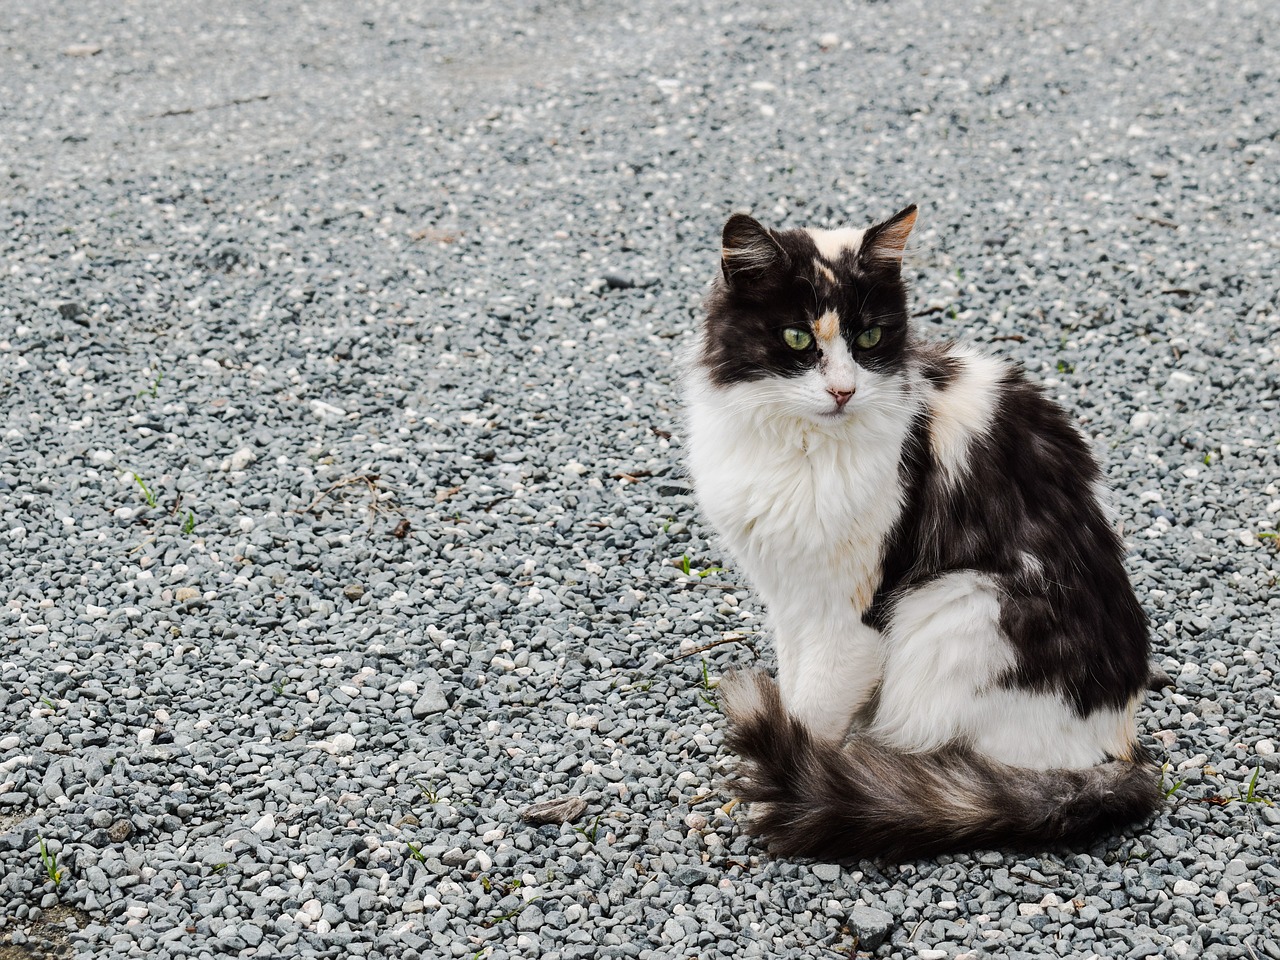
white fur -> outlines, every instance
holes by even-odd
[[[1107,756],[1125,756],[1133,739],[1132,710],[1099,709],[1084,719],[1060,696],[1004,687],[999,678],[1014,665],[1014,652],[999,628],[1000,602],[997,588],[988,577],[970,570],[940,577],[898,601],[884,641],[886,654],[880,700],[870,733],[887,744],[908,752],[929,751],[954,741],[966,743],[991,758],[1025,768],[1084,768],[1102,761]]]
[[[838,740],[877,682],[881,658],[879,633],[860,621],[879,582],[882,544],[901,511],[898,456],[915,410],[901,378],[881,375],[856,365],[844,347],[826,372],[815,369],[798,378],[769,379],[722,388],[710,384],[696,367],[689,382],[690,466],[700,503],[767,604],[777,640],[780,688],[786,708],[818,735]],[[846,386],[846,375],[857,391],[842,411],[826,390]]]
[[[847,251],[857,252],[861,246],[865,230],[849,228],[829,230],[810,228],[805,231],[810,235],[821,256],[831,262],[838,260]]]
[[[933,391],[929,404],[933,418],[930,429],[930,439],[933,454],[940,468],[951,482],[961,479],[967,469],[969,447],[974,440],[986,433],[990,427],[995,410],[998,383],[1007,375],[1007,367],[1000,360],[972,353],[953,354],[959,365],[955,378],[943,388]]]

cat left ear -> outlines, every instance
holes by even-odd
[[[725,224],[722,237],[722,269],[726,282],[732,287],[759,280],[777,269],[787,265],[789,258],[770,231],[750,216],[743,214],[733,214]]]
[[[917,206],[912,204],[884,222],[871,227],[865,232],[858,258],[865,265],[900,265],[905,246],[917,217]]]

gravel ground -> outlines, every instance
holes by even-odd
[[[1087,956],[1280,958],[1280,788],[1276,524],[1280,516],[1280,362],[1277,358],[1280,6],[1257,2],[991,3],[710,4],[486,3],[129,4],[57,1],[0,7],[0,398],[0,956],[558,958]],[[774,224],[858,225],[914,201],[924,209],[912,267],[922,328],[1020,359],[1077,413],[1105,455],[1161,662],[1177,681],[1139,713],[1144,736],[1168,762],[1169,808],[1151,824],[1088,849],[1017,858],[989,852],[895,866],[774,863],[741,836],[719,780],[727,768],[713,679],[733,665],[772,662],[760,607],[693,508],[683,471],[676,359],[691,333],[726,214],[741,207]],[[575,823],[530,826],[519,815],[532,802],[573,796],[587,804]]]

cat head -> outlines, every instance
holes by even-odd
[[[902,373],[909,348],[907,290],[900,273],[903,250],[917,215],[914,205],[867,229],[775,231],[742,214],[734,214],[724,226],[721,272],[709,297],[699,360],[708,380],[716,386],[735,389],[742,399],[820,423],[841,421],[883,397]]]

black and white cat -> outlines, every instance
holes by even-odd
[[[772,230],[737,214],[724,227],[722,271],[709,295],[706,320],[688,371],[689,463],[700,504],[767,605],[777,645],[778,684],[764,674],[729,674],[719,695],[732,726],[726,743],[743,758],[735,781],[741,797],[754,802],[752,827],[778,855],[832,859],[905,858],[976,846],[1017,848],[1083,840],[1150,815],[1159,803],[1158,774],[1137,742],[1134,713],[1148,682],[1147,620],[1124,571],[1122,546],[1099,501],[1100,471],[1088,444],[1065,413],[1013,366],[961,346],[921,342],[912,333],[900,261],[917,213],[913,206],[866,230]]]

